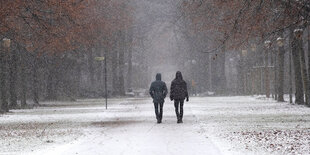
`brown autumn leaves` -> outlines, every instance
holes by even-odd
[[[214,37],[211,38],[218,38],[212,41],[217,45],[225,44],[227,49],[240,49],[248,46],[251,42],[251,40],[262,40],[269,39],[284,32],[288,28],[305,25],[309,19],[309,2],[305,0],[303,1],[290,0],[286,1],[282,0],[271,0],[269,1],[263,0],[207,0],[209,1],[202,0],[196,1],[187,1],[183,3],[185,11],[192,23],[190,27],[193,32],[193,34],[201,32]]]
[[[132,10],[126,4],[126,0],[106,0],[102,1],[96,0],[42,0],[5,0],[0,2],[0,34],[1,38],[6,37],[11,39],[13,43],[26,48],[30,52],[35,52],[38,54],[47,53],[56,54],[74,50],[74,49],[91,47],[95,45],[108,44],[110,43],[108,38],[115,32],[116,32],[127,27],[125,26],[131,24],[131,19],[129,11]]]
[[[83,46],[90,47],[95,44],[102,43],[108,44],[112,34],[120,29],[125,29],[127,25],[131,25],[133,17],[129,13],[134,9],[125,4],[128,2],[124,0],[71,0],[64,1],[60,0],[48,0],[44,1],[40,0],[5,0],[0,2],[0,36],[9,38],[19,45],[26,47],[27,50],[32,51],[54,53],[59,53],[72,50]],[[192,23],[189,27],[193,34],[202,32],[213,37],[216,44],[220,44],[225,43],[227,48],[236,48],[248,44],[248,41],[254,38],[266,38],[291,26],[295,26],[303,24],[309,19],[307,1],[299,1],[291,0],[287,1],[277,0],[266,1],[262,0],[232,0],[228,1],[222,0],[192,0],[188,1],[183,1],[183,11],[185,15]]]

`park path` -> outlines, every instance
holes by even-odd
[[[119,155],[123,154],[142,155],[165,155],[169,154],[174,155],[202,155],[200,154],[217,155],[222,153],[216,147],[201,130],[199,123],[196,118],[192,113],[190,104],[185,103],[185,109],[184,124],[177,124],[175,116],[174,109],[172,102],[166,102],[164,108],[164,116],[162,124],[157,124],[154,116],[152,100],[144,99],[125,99],[122,102],[113,104],[109,109],[104,111],[102,116],[94,115],[97,119],[86,117],[84,118],[89,118],[89,125],[84,128],[83,129],[84,136],[73,142],[54,146],[33,152],[30,154],[61,154],[65,155],[76,154],[95,155],[93,154]],[[87,119],[82,122],[88,122]]]
[[[166,101],[164,108],[164,118],[162,124],[156,124],[152,101],[148,98],[119,98],[109,99],[109,107],[106,111],[103,99],[82,99],[75,102],[42,102],[43,106],[32,109],[14,110],[7,114],[0,116],[0,154],[36,154],[40,155],[45,154],[112,154],[175,154],[179,155],[186,154],[233,154],[237,155],[244,154],[310,154],[309,148],[310,108],[300,105],[293,105],[286,102],[279,103],[261,96],[232,96],[228,97],[191,97],[189,102],[185,103],[184,124],[177,124],[172,101]]]

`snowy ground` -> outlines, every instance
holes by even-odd
[[[254,97],[226,97],[224,98],[196,98],[190,106],[194,114],[198,118],[201,125],[205,132],[221,150],[225,154],[310,154],[310,108],[298,105],[291,105],[287,103],[278,103],[270,99]]]
[[[186,154],[302,154],[310,154],[310,108],[286,103],[278,103],[263,98],[247,97],[211,97],[201,98],[197,97],[185,104],[184,124],[177,124],[172,103],[167,100],[164,107],[164,119],[162,124],[156,124],[153,109],[153,105],[149,99],[115,99],[109,100],[109,109],[105,110],[103,99],[82,100],[75,102],[61,102],[53,103],[45,102],[43,107],[27,110],[17,110],[5,115],[0,115],[0,154],[108,154]]]

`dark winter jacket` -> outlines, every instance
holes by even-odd
[[[153,98],[153,102],[156,103],[163,103],[166,96],[168,92],[167,87],[165,83],[166,82],[161,81],[161,75],[159,72],[156,76],[156,81],[152,82],[151,87],[150,86],[149,92],[152,98]]]
[[[183,79],[182,75],[180,71],[179,70],[176,74],[176,78],[172,81],[171,85],[170,98],[172,100],[185,100],[183,99],[188,98],[187,84],[186,83]]]

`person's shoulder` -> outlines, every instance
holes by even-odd
[[[160,81],[161,84],[165,85],[167,84],[163,81]]]
[[[186,81],[185,80],[181,80],[177,83],[182,84],[186,84]]]
[[[150,84],[153,85],[157,82],[155,81],[154,81]]]

